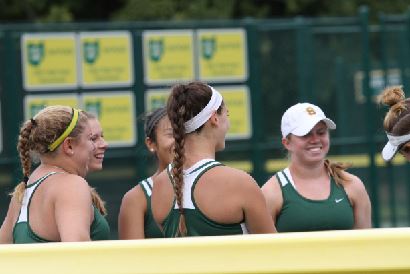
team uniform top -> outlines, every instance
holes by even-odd
[[[163,238],[164,236],[161,230],[158,226],[156,222],[153,217],[151,203],[151,198],[153,185],[153,181],[151,177],[150,177],[143,180],[138,183],[144,192],[146,198],[147,206],[146,212],[144,218],[144,234],[145,238]]]
[[[281,187],[283,199],[283,203],[282,208],[276,219],[276,227],[279,232],[293,232],[329,230],[335,230],[352,229],[354,225],[354,218],[353,209],[348,197],[343,187],[336,184],[332,176],[330,179],[331,188],[329,198],[322,200],[312,200],[304,197],[297,192],[288,167],[275,175]]]
[[[201,176],[210,169],[223,164],[212,159],[203,159],[196,163],[188,169],[183,171],[184,184],[183,189],[183,204],[187,233],[188,236],[212,236],[223,235],[246,234],[247,231],[244,223],[222,224],[209,219],[198,207],[195,201],[194,194],[196,185]],[[165,219],[162,225],[165,237],[175,237],[177,232],[180,215],[176,201],[174,199],[173,208]],[[173,181],[171,171],[172,167],[170,163],[167,168],[168,175],[172,183]]]
[[[13,232],[13,243],[39,243],[52,242],[37,235],[31,228],[29,221],[29,211],[31,200],[34,194],[37,189],[45,179],[54,174],[59,172],[50,172],[37,180],[37,181],[27,186],[26,187],[18,219],[14,227]],[[101,214],[97,208],[93,205],[94,213],[94,219],[91,225],[90,230],[90,234],[91,240],[108,240],[110,235],[110,229],[107,220]]]

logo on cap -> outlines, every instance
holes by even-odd
[[[310,115],[315,115],[316,113],[314,109],[312,108],[314,107],[310,107],[310,106],[306,108],[306,112]]]

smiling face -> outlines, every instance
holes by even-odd
[[[102,165],[104,157],[104,154],[109,144],[105,141],[102,128],[98,120],[93,118],[89,118],[89,123],[92,135],[91,136],[92,140],[94,143],[95,149],[90,157],[89,168],[90,171],[96,171],[101,170],[103,166]]]
[[[305,162],[307,163],[320,161],[324,160],[329,150],[329,135],[327,125],[323,122],[318,122],[309,133],[304,136],[299,137],[291,134],[288,138],[282,139],[282,143],[289,152],[291,156],[291,161]]]
[[[72,158],[72,162],[74,163],[73,171],[78,175],[84,178],[90,170],[91,172],[91,159],[96,150],[95,144],[92,138],[93,135],[90,127],[88,123],[83,127],[83,131],[76,137],[67,137],[64,143],[68,143],[71,149],[69,154]]]

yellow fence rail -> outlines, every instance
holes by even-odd
[[[258,235],[215,237],[201,237],[177,239],[163,239],[77,243],[62,243],[19,245],[0,245],[0,272],[6,274],[29,274],[93,274],[180,273],[344,273],[410,273],[410,228],[384,228],[379,229],[298,233],[287,233],[271,235]]]

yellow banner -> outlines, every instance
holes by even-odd
[[[48,106],[55,105],[60,105],[69,106],[75,108],[79,108],[79,97],[75,94],[59,94],[57,95],[29,95],[25,97],[25,106],[24,111],[26,120],[31,118],[35,116],[39,111]]]
[[[199,79],[207,81],[217,82],[228,81],[244,81],[248,79],[247,62],[246,32],[242,29],[213,29],[211,30],[198,30],[197,37],[197,41],[199,64]]]
[[[226,136],[228,140],[250,138],[252,134],[250,100],[249,91],[247,86],[228,86],[224,87],[215,87],[222,95],[229,111],[230,128]],[[166,89],[160,89],[156,90],[148,90],[146,93],[146,110],[149,111],[159,107],[166,106],[166,104],[170,91]]]
[[[80,47],[79,52],[81,52],[82,85],[86,87],[97,86],[125,86],[130,85],[134,82],[133,75],[133,58],[130,32],[102,32],[88,33],[84,33],[80,33]]]
[[[167,103],[167,99],[168,99],[170,93],[170,89],[159,89],[155,90],[148,90],[146,93],[146,102],[145,106],[146,112],[149,112],[161,107],[165,107]]]
[[[21,44],[23,75],[24,73],[24,86],[26,90],[56,89],[63,88],[73,88],[77,86],[76,44],[75,33],[53,33],[51,34],[26,34],[22,36]]]
[[[189,30],[184,30],[180,31],[147,31],[143,33],[143,44],[144,52],[143,56],[144,60],[144,79],[146,84],[160,84],[173,83],[179,81],[185,81],[194,79],[194,64],[193,41],[193,32]]]
[[[83,109],[94,114],[98,117],[104,132],[104,137],[111,147],[118,146],[133,146],[136,142],[136,129],[134,99],[133,93],[129,92],[108,93],[88,93],[82,95],[82,99]]]

